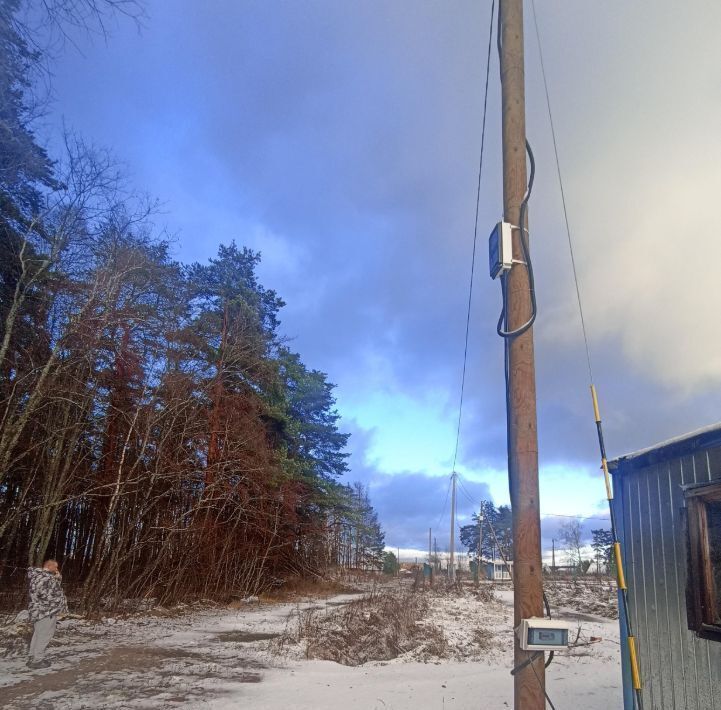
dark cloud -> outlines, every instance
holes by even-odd
[[[406,548],[427,549],[428,529],[432,528],[439,550],[446,550],[449,545],[450,500],[449,487],[449,478],[407,472],[391,476],[376,476],[370,484],[371,499],[383,522],[387,541],[391,545]],[[468,524],[471,519],[471,514],[477,510],[477,503],[470,501],[459,492],[457,498],[457,514],[459,525]],[[491,499],[489,487],[484,483],[466,484],[478,501]],[[456,544],[460,545],[458,538]]]
[[[83,47],[84,57],[69,52],[56,70],[57,112],[91,139],[111,146],[129,164],[137,183],[165,201],[169,230],[177,232],[180,258],[205,259],[223,242],[235,238],[265,252],[262,279],[287,300],[282,329],[311,366],[324,369],[350,399],[360,399],[370,383],[418,399],[435,390],[446,394],[447,418],[454,421],[462,359],[479,147],[488,6],[478,2],[432,3],[343,2],[149,2],[149,21],[142,35],[122,23],[109,44]],[[707,139],[715,110],[709,92],[700,88],[720,59],[712,28],[718,25],[697,10],[674,20],[675,4],[667,0],[652,20],[632,4],[619,8],[548,5],[541,15],[570,213],[610,454],[620,454],[717,420],[721,345],[711,316],[721,294],[715,266],[721,253],[697,204],[712,204],[720,156]],[[540,462],[594,470],[598,457],[585,361],[535,47],[527,53],[528,132],[536,153],[538,172],[530,213],[539,310],[536,332]],[[486,276],[485,237],[500,216],[499,90],[494,56],[481,205],[460,463],[470,469],[504,468],[506,455],[502,343],[495,333],[500,288]],[[399,470],[397,479],[378,474],[365,457],[367,431],[356,427],[352,476],[368,482],[390,537],[419,546],[448,480]],[[679,233],[698,236],[705,263],[684,266],[677,258]],[[703,71],[683,72],[687,46],[704,47]]]

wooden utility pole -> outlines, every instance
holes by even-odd
[[[514,599],[514,628],[525,618],[543,616],[542,583],[535,372],[532,328],[508,341],[508,472],[513,521]],[[502,112],[504,220],[517,227],[513,232],[513,259],[525,262],[521,244],[520,208],[527,185],[526,152],[523,19],[523,0],[500,0]],[[537,659],[514,675],[514,710],[545,710],[544,686],[545,680],[544,655],[540,654]],[[516,263],[507,275],[507,330],[512,331],[526,323],[532,315],[528,271],[522,264]],[[518,638],[514,636],[514,656],[516,668],[528,659],[531,653],[520,649]]]
[[[451,492],[451,507],[450,530],[450,554],[449,577],[450,582],[455,582],[455,562],[454,558],[455,546],[455,529],[456,507],[456,478],[457,474],[454,472],[451,478],[452,491]]]
[[[478,553],[479,561],[479,565],[482,558],[483,531],[483,513],[484,515],[483,506],[483,502],[481,502],[479,513],[479,549]]]
[[[552,574],[555,574],[556,569],[555,571],[556,566],[555,561],[555,539],[552,539],[552,564],[551,568]]]

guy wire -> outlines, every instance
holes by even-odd
[[[537,43],[541,70],[551,133],[560,191],[565,225],[571,261],[584,342],[590,384],[594,383],[589,344],[587,334],[574,252],[569,222],[557,144],[555,128],[553,120],[548,86],[544,62],[539,28],[536,15],[535,0],[531,0],[532,12]]]
[[[608,466],[601,419],[591,365],[590,351],[585,324],[571,236],[561,173],[547,81],[543,59],[542,47],[535,5],[535,0],[531,0],[532,11],[538,47],[548,113],[552,136],[566,228],[585,346],[598,439],[607,494],[617,571],[617,584],[620,598],[618,604],[623,606],[627,644],[634,696],[634,704],[639,710],[643,710],[643,702],[642,687],[637,657],[634,633],[629,608],[628,591],[625,579],[620,541],[618,535],[613,504],[613,495]]]
[[[483,111],[481,141],[478,176],[472,256],[466,323],[461,388],[456,436],[455,443],[452,470],[455,473],[459,444],[466,374],[470,322],[477,241],[481,183],[485,140],[490,63],[493,29],[493,22],[495,10],[495,0],[492,0],[487,57]]]

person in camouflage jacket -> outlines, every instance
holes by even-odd
[[[67,602],[61,586],[62,580],[58,564],[55,560],[47,560],[41,568],[32,567],[28,568],[29,595],[29,604],[28,608],[30,620],[34,625],[34,633],[30,644],[28,664],[31,668],[42,668],[50,666],[50,662],[44,658],[45,651],[55,632],[58,615],[62,614],[67,612]]]

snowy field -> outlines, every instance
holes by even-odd
[[[340,595],[279,604],[253,603],[238,609],[210,609],[172,613],[164,612],[126,618],[107,618],[100,622],[71,619],[63,620],[47,655],[54,664],[47,670],[31,671],[25,667],[24,649],[29,627],[10,623],[0,630],[4,655],[0,660],[0,707],[12,710],[31,708],[40,710],[197,708],[228,710],[242,707],[260,710],[342,710],[491,709],[512,707],[513,694],[511,637],[512,592],[508,589],[497,592],[494,599],[479,599],[471,586],[462,593],[426,593],[427,614],[419,624],[442,628],[443,646],[439,657],[422,645],[393,659],[353,666],[306,658],[308,646],[301,634],[303,623],[321,623],[325,616],[337,614],[360,595]],[[578,639],[578,646],[557,656],[547,672],[547,688],[557,710],[605,710],[622,707],[617,621],[562,606],[556,615],[570,623],[572,640]]]

